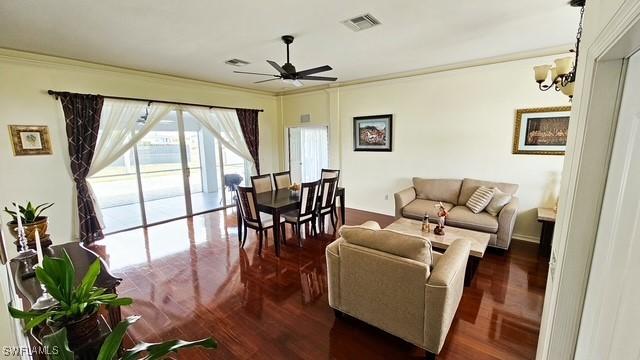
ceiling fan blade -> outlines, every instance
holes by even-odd
[[[280,65],[275,62],[270,60],[265,60],[281,74],[288,74]]]
[[[322,66],[310,69],[305,70],[298,72],[297,73],[298,76],[304,76],[313,74],[327,71],[332,70],[332,67],[327,65],[323,65],[325,66]]]
[[[279,77],[279,75],[270,74],[262,73],[250,72],[238,71],[234,71],[234,73],[247,74],[258,75],[271,76],[275,77]]]
[[[280,77],[275,77],[277,78],[273,78],[259,81],[254,82],[254,84],[262,83],[266,82],[280,79]]]
[[[299,77],[299,79],[307,80],[326,81],[335,81],[338,79],[335,77],[331,77],[313,76],[302,76],[304,77]]]

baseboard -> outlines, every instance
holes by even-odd
[[[512,239],[522,241],[539,244],[539,237],[527,235],[517,234],[514,233],[512,236]]]

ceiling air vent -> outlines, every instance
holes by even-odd
[[[345,25],[354,31],[358,31],[365,30],[370,28],[381,24],[382,23],[370,14],[365,14],[360,16],[359,16],[343,21]]]
[[[235,58],[233,59],[232,59],[225,61],[225,64],[238,67],[244,66],[249,64],[249,62],[239,59]]]

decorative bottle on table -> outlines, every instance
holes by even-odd
[[[444,207],[444,205],[440,202],[434,206],[438,208],[437,216],[438,214],[438,224],[434,230],[434,234],[439,235],[443,235],[445,234],[444,229],[444,227],[447,214],[448,216],[448,212]]]
[[[426,212],[423,218],[421,230],[423,232],[430,233],[431,231],[431,229],[429,221],[429,216]]]

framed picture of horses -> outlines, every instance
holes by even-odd
[[[354,151],[392,151],[392,114],[387,114],[385,115],[381,115],[354,117]]]

